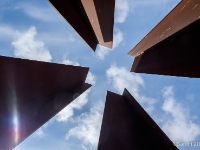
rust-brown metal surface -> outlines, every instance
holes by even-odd
[[[167,38],[171,36],[175,33],[179,31],[200,18],[200,0],[182,0],[163,20],[145,36],[129,53],[129,55],[133,56],[137,56],[141,54],[145,51],[166,39]]]
[[[52,5],[63,17],[75,30],[86,42],[93,50],[95,50],[98,43],[94,32],[92,28],[86,13],[82,4],[80,0],[48,0]]]
[[[156,150],[178,150],[173,144],[170,140],[160,128],[147,113],[134,98],[129,92],[125,89],[122,96],[108,91],[107,94],[104,112],[102,124],[100,134],[98,146],[98,150]]]
[[[87,89],[92,85],[84,83],[88,72],[88,68],[66,65],[43,62],[0,56],[0,124],[0,150],[11,150],[56,114]]]
[[[114,15],[115,0],[48,0],[52,5],[65,19],[76,31],[86,42],[94,51],[96,48],[97,44],[110,48],[112,48],[113,37]]]
[[[199,42],[200,34],[200,20],[198,20],[183,29],[167,39],[161,43],[149,49],[142,54],[136,57],[135,58],[131,71],[134,72],[141,73],[154,74],[165,75],[178,76],[196,78],[200,78],[200,58],[199,60],[200,54],[200,46]]]
[[[112,44],[113,40],[113,35],[114,19],[115,4],[115,0],[94,0],[94,2],[95,6],[99,21],[103,37],[104,41],[104,42]],[[112,46],[111,44],[109,48],[112,48]]]

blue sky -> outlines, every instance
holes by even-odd
[[[13,150],[95,150],[97,146],[105,100],[106,92],[108,90],[121,94],[124,88],[127,88],[131,93],[169,137],[173,141],[185,142],[194,141],[192,142],[200,141],[200,113],[199,109],[200,103],[199,98],[200,80],[180,77],[175,77],[152,75],[130,73],[130,69],[134,58],[127,55],[128,52],[158,23],[172,8],[178,4],[180,0],[116,0],[114,35],[114,46],[113,51],[100,46],[99,45],[95,54],[90,48],[69,25],[52,7],[46,0],[1,0],[0,5],[0,55],[43,61],[58,63],[70,64],[90,67],[90,71],[87,78],[87,82],[93,84],[92,88],[88,90],[38,130]],[[179,150],[200,149],[194,146],[188,147],[179,146]]]

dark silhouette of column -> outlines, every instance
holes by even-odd
[[[122,96],[108,91],[107,94],[104,112],[102,123],[99,140],[98,149],[99,150],[152,150],[177,150],[177,149],[167,136],[140,105],[129,92],[125,89]]]
[[[200,48],[198,39],[200,34],[199,24],[200,24],[199,18],[200,14],[200,0],[183,0],[151,31],[129,52],[129,55],[134,56],[135,58],[131,71],[133,72],[142,73],[152,74],[167,75],[189,77],[200,77],[200,73],[199,69],[200,65],[199,54],[200,54],[199,49]]]
[[[11,150],[25,139],[60,111],[91,86],[90,84],[85,83],[85,81],[89,68],[67,65],[44,62],[14,58],[0,56],[0,136],[0,150]]]
[[[114,16],[115,0],[58,0],[48,0],[52,5],[64,18],[76,31],[86,42],[91,48],[95,51],[97,44],[110,48],[112,48],[113,36]]]

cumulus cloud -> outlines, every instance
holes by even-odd
[[[194,118],[189,115],[189,110],[176,101],[174,97],[173,87],[172,86],[168,86],[163,89],[164,105],[163,103],[162,109],[165,111],[166,115],[164,120],[163,118],[163,121],[162,128],[167,135],[172,139],[170,140],[184,142],[194,141],[196,137],[200,135],[200,126],[199,126],[193,122],[192,118]]]
[[[87,83],[94,85],[96,81],[96,79],[95,75],[94,75],[90,72],[88,72],[86,80],[86,84]],[[65,57],[61,63],[63,64],[76,66],[80,66],[80,64],[78,62],[74,61],[72,61],[68,59]]]
[[[34,136],[42,138],[46,136],[46,135],[45,131],[48,126],[49,126],[50,122],[46,122],[44,125],[35,131]]]
[[[59,122],[65,122],[69,121],[69,120],[74,114],[74,109],[81,109],[88,101],[88,96],[91,90],[92,89],[89,89],[83,93],[77,98],[72,102],[56,115],[56,120]],[[90,72],[89,71],[86,79],[86,83],[89,83],[94,85],[96,81],[95,82],[96,78],[95,75],[94,75]],[[79,66],[79,63],[74,61],[69,60],[65,58],[62,62],[63,64]]]
[[[76,120],[76,121],[78,124],[77,126],[69,130],[70,131],[66,134],[66,138],[67,140],[71,137],[75,137],[81,140],[82,142],[82,147],[87,150],[96,150],[100,133],[100,131],[102,120],[103,115],[102,114],[104,106],[105,105],[101,102],[100,102],[90,109],[90,112],[81,114]]]
[[[112,51],[113,50],[119,46],[123,40],[123,33],[118,29],[116,29],[114,33],[113,42],[113,47]],[[108,55],[111,50],[111,49],[98,45],[99,46],[96,52],[96,54],[97,58],[102,59],[104,59],[106,55]]]
[[[125,68],[123,67],[119,67],[115,65],[112,65],[106,72],[106,73],[109,83],[111,83],[116,90],[118,91],[121,95],[124,90],[124,88],[127,88],[129,91],[135,98],[144,108],[146,111],[151,112],[154,108],[155,99],[143,96],[140,92],[140,88],[143,87],[144,87],[145,84],[143,79],[142,78],[139,74],[132,73]]]
[[[128,15],[129,11],[129,7],[128,0],[116,0],[115,9],[115,22],[120,23],[126,22],[125,21],[125,20]]]
[[[86,83],[88,83],[94,85],[96,82],[96,77],[90,72],[89,71],[86,79]]]
[[[88,96],[91,91],[91,89],[89,89],[83,93],[77,98],[67,106],[61,111],[57,114],[56,119],[59,122],[65,122],[69,121],[70,117],[72,117],[74,114],[74,109],[81,109],[88,101]],[[89,71],[86,79],[86,83],[92,84],[94,85],[96,81],[95,82],[96,78],[91,72],[90,73]]]
[[[62,62],[62,64],[71,65],[76,66],[80,66],[80,64],[78,62],[69,60],[65,58]]]
[[[67,106],[61,111],[56,115],[56,120],[59,122],[65,122],[69,121],[70,117],[72,117],[74,114],[74,109],[81,109],[88,101],[88,94],[90,93],[90,89],[89,89],[83,93],[77,98]]]
[[[44,135],[44,130],[43,132],[42,127],[41,127],[35,132],[35,136],[36,135],[40,137],[43,137]]]
[[[12,43],[12,45],[14,48],[14,53],[16,57],[24,58],[34,60],[44,61],[49,62],[51,61],[52,57],[49,51],[45,46],[44,42],[39,40],[36,40],[35,37],[37,34],[36,28],[33,26],[34,27],[30,27],[28,31],[24,33],[18,33],[16,37]]]

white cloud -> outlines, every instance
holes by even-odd
[[[86,79],[86,83],[88,83],[94,85],[96,82],[96,77],[90,72],[89,71]]]
[[[41,126],[38,130],[37,128],[37,132],[36,130],[35,135],[40,136],[38,137],[43,137],[45,133],[44,132]]]
[[[115,9],[115,22],[120,23],[126,22],[125,21],[125,20],[128,15],[129,11],[129,7],[128,0],[116,0]]]
[[[0,16],[5,12],[3,11],[10,9],[10,6],[8,5],[11,5],[11,0],[1,0],[0,3]]]
[[[87,150],[96,150],[100,133],[100,131],[102,120],[102,114],[104,106],[102,102],[100,102],[95,105],[95,106],[91,108],[89,113],[84,113],[79,116],[76,120],[78,123],[79,124],[75,127],[69,130],[69,131],[66,136],[67,141],[70,137],[75,137],[81,140],[82,142],[82,147]]]
[[[67,31],[66,29],[66,32],[61,32],[49,30],[47,32],[43,31],[40,34],[37,38],[38,40],[42,41],[47,44],[53,46],[51,45],[55,46],[69,44],[75,41],[76,41],[75,34]],[[26,32],[26,28],[24,31],[24,28],[19,30],[10,25],[6,24],[0,24],[0,40],[3,41],[8,41],[13,40],[16,36],[17,34],[21,33],[21,34]]]
[[[188,94],[186,97],[187,100],[193,101],[195,98],[193,94]]]
[[[89,89],[83,93],[77,98],[67,106],[61,111],[57,114],[56,119],[59,122],[67,122],[70,118],[71,117],[74,115],[74,109],[81,109],[88,101],[88,96],[91,90],[92,89]],[[96,77],[90,72],[89,71],[86,79],[86,83],[92,84],[94,85],[96,81]]]
[[[35,19],[37,19],[41,21],[52,22],[58,21],[63,19],[57,11],[55,11],[53,7],[49,4],[49,6],[48,8],[37,5],[30,3],[19,3],[16,8],[18,9],[22,9],[25,13],[26,14],[31,17]],[[115,7],[115,22],[120,23],[124,23],[127,16],[129,11],[129,7],[128,0],[116,0]]]
[[[69,121],[70,117],[72,117],[74,114],[74,109],[81,109],[88,101],[88,96],[91,90],[92,89],[89,89],[83,93],[77,98],[72,102],[56,115],[56,120],[59,122],[65,122]],[[94,85],[96,81],[95,81],[96,79],[95,75],[94,75],[90,72],[89,71],[86,79],[86,83],[89,83]],[[64,64],[78,66],[79,66],[81,65],[77,62],[69,60],[65,58],[62,62]]]
[[[176,141],[185,142],[194,141],[197,136],[200,135],[200,126],[194,123],[192,119],[193,117],[189,115],[189,113],[188,109],[184,107],[179,103],[175,100],[174,95],[173,88],[172,86],[168,86],[163,89],[164,105],[163,103],[162,109],[165,111],[166,115],[163,120],[162,128],[167,135],[169,136],[172,141]]]
[[[70,117],[72,117],[74,114],[74,109],[81,109],[88,101],[88,94],[90,93],[90,89],[89,89],[83,93],[77,98],[73,101],[61,111],[56,115],[56,120],[59,122],[65,122],[69,121]]]
[[[151,23],[149,25],[154,22],[152,21],[154,20],[158,23],[163,17],[167,15],[167,13],[171,11],[181,0],[129,0],[129,2],[130,12],[134,13],[134,19],[136,20],[140,19],[139,23],[140,22],[147,23],[147,22]],[[148,16],[150,12],[151,16],[149,17],[145,17]]]
[[[41,126],[43,127],[41,127],[35,131],[33,135],[37,137],[40,137],[41,138],[46,136],[46,134],[44,130],[46,130],[46,129],[50,123],[51,122],[47,122],[43,125]]]
[[[12,46],[14,46],[14,53],[16,57],[24,58],[34,60],[44,61],[49,62],[51,61],[52,57],[50,53],[43,42],[39,40],[36,40],[35,37],[37,34],[36,28],[34,27],[30,27],[30,28],[27,32],[23,33],[18,33],[17,36],[12,43]]]
[[[69,60],[65,58],[62,62],[62,64],[71,65],[75,66],[79,66],[81,65],[77,62]]]
[[[6,4],[8,0],[1,0],[0,5],[1,6],[5,5],[5,2]]]
[[[112,49],[109,49],[100,45],[98,45],[98,50],[97,48],[96,54],[97,58],[102,59],[104,59],[105,56],[108,55],[111,50]]]
[[[18,10],[22,10],[28,17],[32,19],[36,19],[44,23],[48,23],[48,27],[41,33],[39,38],[41,39],[50,45],[56,46],[56,47],[65,45],[65,46],[77,40],[78,36],[73,30],[68,30],[68,27],[65,26],[67,23],[59,13],[52,7],[50,3],[45,3],[47,4],[46,6],[42,6],[36,3],[28,2],[22,2],[24,3],[19,2],[16,6],[17,11]],[[56,28],[56,30],[49,29],[49,27],[52,27],[52,24],[54,29]]]
[[[66,49],[67,46],[68,48],[69,49],[73,42],[77,40],[76,39],[75,34],[71,33],[70,31],[66,29],[61,31],[61,28],[58,32],[58,30],[54,31],[56,30],[50,30],[44,31],[44,30],[41,32],[39,37],[38,38],[43,41],[50,47],[50,46],[59,48],[60,49]],[[59,26],[58,28],[60,28]]]
[[[161,5],[165,6],[166,4],[175,5],[173,4],[177,5],[181,0],[161,0],[163,1],[157,0],[150,0],[152,1],[146,0],[133,0],[135,1],[129,0],[129,4],[135,8],[140,7],[142,7],[151,6],[149,5],[154,6],[156,5],[163,6]]]
[[[86,84],[87,83],[94,85],[96,81],[96,79],[95,75],[94,75],[90,72],[88,72],[86,80]],[[80,66],[80,64],[78,62],[69,60],[65,57],[64,57],[63,61],[61,63],[63,64],[76,66]]]
[[[25,13],[26,14],[31,17],[38,20],[42,21],[51,22],[60,21],[58,20],[62,18],[58,16],[60,15],[53,9],[53,8],[49,3],[49,8],[42,7],[40,6],[36,6],[35,4],[27,3],[19,3],[16,8],[18,9],[22,9]]]
[[[44,137],[45,136],[44,127],[43,126],[41,127],[34,132],[36,133],[32,134],[37,137]]]
[[[0,36],[1,40],[10,39],[10,38],[14,38],[14,37],[17,32],[16,30],[11,27],[7,25],[4,25],[0,24]]]
[[[123,34],[119,29],[115,29],[115,31],[113,39],[113,49],[117,48],[121,43],[123,40]]]
[[[132,73],[125,68],[123,67],[117,67],[116,65],[112,65],[106,72],[107,77],[109,81],[117,91],[117,93],[118,91],[121,95],[124,90],[124,88],[127,88],[129,91],[135,98],[144,108],[146,111],[150,112],[154,109],[154,105],[155,101],[153,98],[149,98],[144,96],[140,93],[140,87],[144,87],[144,82],[140,75],[138,74]]]
[[[116,29],[114,34],[113,41],[113,47],[112,51],[113,50],[118,47],[123,40],[123,34],[120,30]],[[105,56],[109,54],[110,50],[111,52],[111,49],[98,45],[99,47],[96,52],[96,54],[97,58],[102,59],[104,59]]]

